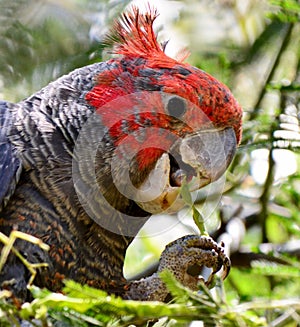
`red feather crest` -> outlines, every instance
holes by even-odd
[[[158,11],[149,5],[147,12],[143,13],[140,12],[139,8],[133,6],[131,11],[126,12],[121,15],[120,19],[115,22],[111,34],[107,37],[115,43],[114,53],[129,56],[135,56],[150,59],[155,59],[161,63],[168,64],[167,66],[172,66],[181,62],[188,56],[187,52],[177,60],[169,57],[164,53],[164,46],[157,41],[157,37],[153,29],[153,24],[158,15]]]

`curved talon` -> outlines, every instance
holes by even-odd
[[[231,268],[231,262],[229,258],[229,257],[226,256],[223,264],[223,271],[222,276],[221,276],[223,280],[228,276]]]

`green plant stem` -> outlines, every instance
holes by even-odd
[[[260,106],[261,102],[264,97],[267,90],[267,86],[269,85],[272,80],[272,79],[280,61],[281,57],[281,56],[287,47],[290,41],[290,37],[292,32],[293,26],[292,22],[285,25],[285,32],[283,37],[283,41],[278,51],[272,67],[267,77],[265,82],[265,86],[262,88],[260,92],[253,110],[250,114],[249,116],[249,120],[251,121],[256,119],[259,113]]]
[[[274,174],[275,162],[273,156],[273,152],[274,148],[272,147],[269,152],[268,161],[268,171],[265,183],[264,184],[264,188],[260,198],[261,206],[261,211],[259,215],[261,227],[262,227],[262,242],[267,244],[268,240],[266,224],[266,223],[268,215],[268,209],[269,199],[270,193],[274,178]],[[273,142],[273,140],[270,141]]]

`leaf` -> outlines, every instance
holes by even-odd
[[[192,208],[193,218],[194,221],[200,232],[200,235],[208,235],[207,231],[206,230],[203,217],[196,207],[195,208],[194,202],[193,202],[191,193],[189,190],[188,182],[187,184],[184,180],[183,182],[180,189],[180,193],[183,199],[188,206]]]

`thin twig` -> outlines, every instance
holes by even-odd
[[[0,263],[0,273],[5,264],[10,253],[14,253],[19,260],[24,264],[31,274],[28,284],[29,287],[32,283],[37,273],[38,268],[46,267],[49,265],[46,263],[39,263],[33,264],[27,261],[21,254],[13,245],[17,239],[21,239],[27,241],[31,243],[39,246],[43,250],[47,251],[51,248],[39,239],[31,235],[15,230],[10,233],[9,238],[4,234],[0,232],[0,240],[4,245],[1,252]]]

